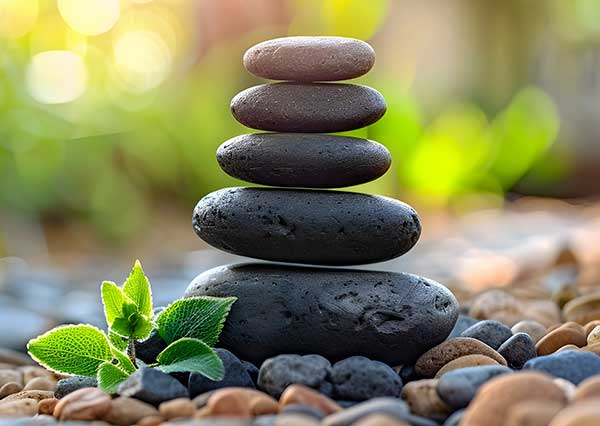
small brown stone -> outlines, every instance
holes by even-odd
[[[563,308],[563,315],[566,320],[576,322],[583,325],[591,321],[600,320],[600,292],[596,292],[582,296],[581,296],[568,302]]]
[[[551,376],[535,372],[520,372],[496,377],[482,386],[469,406],[461,422],[461,426],[504,426],[507,412],[517,404],[529,401],[541,401],[547,404],[553,404],[563,406],[567,404],[567,399],[562,389],[553,382]]]
[[[555,415],[563,408],[563,404],[535,400],[531,401],[518,402],[509,409],[504,425],[509,426],[547,426]]]
[[[587,337],[590,333],[595,327],[600,326],[600,320],[595,320],[589,322],[584,325],[584,331]]]
[[[510,330],[515,334],[521,332],[523,332],[529,335],[535,344],[546,334],[546,327],[540,323],[536,321],[530,320],[523,320],[514,325]]]
[[[23,391],[10,395],[3,399],[3,401],[11,401],[23,399],[33,399],[37,401],[40,401],[44,399],[53,398],[55,393],[51,391],[33,390],[29,390],[27,391]]]
[[[437,372],[445,365],[451,361],[466,355],[479,354],[487,356],[493,359],[502,365],[506,366],[507,364],[505,359],[493,349],[484,343],[474,338],[461,337],[450,339],[445,341],[426,352],[418,359],[415,365],[416,372],[423,377],[428,378],[434,377]]]
[[[25,386],[33,379],[42,377],[52,381],[56,382],[56,377],[53,373],[41,367],[33,366],[26,366],[19,368],[23,374],[23,378]]]
[[[354,424],[353,426],[410,426],[410,424],[405,422],[394,417],[383,414],[372,414],[363,418]]]
[[[486,291],[476,296],[470,304],[469,315],[474,318],[483,320],[488,319],[495,319],[511,326],[523,319],[523,304],[521,301],[505,291],[495,289]]]
[[[582,327],[572,323],[566,323],[545,335],[542,339],[540,339],[536,345],[536,348],[538,355],[547,355],[555,352],[560,348],[566,345],[572,344],[578,347],[586,346],[586,337]]]
[[[205,407],[195,414],[196,417],[224,416],[247,418],[260,415],[275,414],[278,412],[278,405],[277,401],[268,395],[262,392],[245,388],[224,388],[216,391],[210,396]]]
[[[296,384],[288,387],[285,390],[282,394],[279,401],[279,410],[281,411],[286,405],[299,404],[313,407],[320,410],[326,415],[332,414],[342,410],[342,407],[340,406],[334,401],[322,394],[314,390],[303,385]]]
[[[15,369],[0,369],[0,387],[7,383],[11,382],[16,383],[23,385],[23,376],[21,372]]]
[[[580,383],[576,390],[573,400],[580,401],[585,399],[596,398],[600,398],[600,376],[594,376],[587,379]]]
[[[67,395],[60,400],[56,406],[53,415],[61,420],[78,420],[89,421],[102,419],[108,412],[111,408],[111,399],[109,395],[97,388],[82,388]]]
[[[38,405],[38,414],[43,415],[52,415],[56,406],[58,402],[58,399],[54,398],[50,398],[42,400],[41,400]]]
[[[10,417],[29,416],[33,416],[38,413],[38,401],[33,399],[29,399],[25,399],[15,400],[7,402],[3,400],[0,404],[0,417]]]
[[[561,410],[552,420],[549,424],[549,426],[598,426],[598,422],[600,417],[600,398],[592,398],[577,402]]]
[[[554,352],[560,352],[570,350],[579,350],[581,349],[577,346],[572,344],[568,344],[566,345],[561,347]]]
[[[112,400],[109,409],[101,419],[107,422],[119,426],[129,426],[136,423],[143,418],[158,415],[158,410],[151,405],[136,399],[127,397],[119,397]]]
[[[472,355],[468,355],[457,358],[451,361],[446,364],[436,373],[435,378],[439,378],[448,372],[461,368],[477,366],[488,365],[500,365],[497,361],[487,356],[478,354],[474,354]]]
[[[561,312],[558,306],[553,302],[549,300],[535,300],[526,302],[523,309],[524,309],[525,318],[537,321],[544,325],[548,326],[561,321]]]
[[[13,366],[17,366],[34,365],[34,361],[27,355],[23,353],[14,350],[2,348],[0,350],[0,363],[9,364]]]
[[[2,399],[10,395],[18,393],[22,391],[23,389],[22,385],[20,383],[12,382],[8,382],[3,385],[0,389],[0,399]]]
[[[587,344],[590,345],[600,342],[600,326],[596,326],[591,332],[587,334]]]
[[[50,391],[54,392],[56,383],[55,381],[45,377],[35,377],[27,382],[23,390],[35,390]]]
[[[426,379],[424,380],[412,381],[406,384],[402,390],[402,398],[406,400],[412,413],[425,417],[431,418],[442,422],[453,410],[443,402],[438,395],[437,390],[438,379]]]
[[[196,404],[189,399],[185,398],[178,398],[172,400],[161,403],[159,407],[159,412],[162,417],[168,420],[178,418],[186,418],[193,417],[196,411]]]
[[[150,416],[141,419],[137,422],[137,426],[158,426],[166,420],[159,416]]]

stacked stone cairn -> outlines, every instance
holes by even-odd
[[[216,152],[220,166],[229,175],[252,183],[274,187],[238,187],[219,190],[201,198],[193,213],[193,226],[199,237],[214,247],[235,254],[279,263],[251,263],[222,266],[201,274],[187,287],[186,296],[236,296],[238,300],[233,307],[220,339],[220,346],[258,365],[268,358],[282,354],[318,354],[333,362],[359,354],[394,366],[413,363],[423,353],[445,340],[453,328],[458,316],[458,305],[452,293],[436,282],[410,274],[335,268],[330,266],[358,265],[384,261],[404,254],[414,246],[420,236],[421,226],[417,213],[409,205],[387,197],[325,189],[351,186],[374,180],[387,172],[391,162],[390,153],[384,146],[371,140],[329,134],[362,128],[378,121],[387,110],[382,94],[372,88],[360,85],[334,82],[358,77],[367,73],[374,65],[375,53],[369,44],[358,40],[338,37],[286,37],[263,42],[249,49],[244,56],[244,65],[250,73],[263,78],[284,81],[251,87],[234,96],[230,110],[237,121],[251,128],[272,133],[259,133],[237,136],[223,143]]]

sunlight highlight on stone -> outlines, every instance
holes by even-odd
[[[13,38],[18,38],[28,33],[34,26],[37,20],[39,12],[39,7],[38,0],[0,0],[0,35]]]
[[[85,91],[87,80],[87,73],[85,65],[81,57],[75,53],[68,51],[57,50],[38,53],[32,59],[27,71],[26,82],[28,91],[33,98],[40,103],[51,104],[60,104],[70,102],[81,96]]]
[[[120,15],[120,4],[119,0],[58,0],[58,7],[61,15],[70,27],[81,34],[93,36],[107,32],[115,25]]]
[[[114,48],[114,60],[117,77],[127,90],[136,93],[144,92],[156,87],[165,80],[171,70],[172,56],[170,49],[162,38],[154,32],[141,30],[125,33],[116,41]]]

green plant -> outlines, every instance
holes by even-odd
[[[168,346],[157,356],[156,363],[148,365],[167,373],[178,372],[196,372],[214,381],[222,380],[224,373],[223,363],[211,347],[216,343],[235,298],[197,297],[177,300],[157,315],[153,316],[153,307],[151,287],[140,263],[137,261],[122,287],[118,287],[114,282],[106,281],[102,283],[101,292],[108,329],[108,335],[93,326],[84,324],[59,326],[30,341],[27,347],[32,358],[48,369],[61,373],[97,377],[99,387],[110,393],[116,392],[120,384],[140,366],[147,366],[136,357],[136,341],[147,338],[154,328]]]

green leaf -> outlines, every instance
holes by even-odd
[[[136,367],[135,366],[127,355],[116,348],[112,348],[112,353],[114,358],[117,362],[117,366],[124,371],[130,374],[136,371]]]
[[[128,339],[115,332],[111,329],[110,331],[109,329],[109,340],[112,345],[117,349],[121,351],[124,351],[127,347],[128,343]]]
[[[108,339],[104,333],[95,327],[87,325],[69,325],[55,328],[40,336],[29,341],[27,346],[30,356],[43,366],[56,372],[87,376],[95,376],[99,366],[104,362],[112,360],[112,353]]]
[[[101,287],[101,294],[104,307],[104,311],[107,323],[111,328],[116,318],[123,316],[123,305],[125,304],[126,298],[122,291],[114,282],[104,281]]]
[[[159,354],[157,358],[160,370],[166,373],[181,372],[192,372],[200,374],[214,381],[219,381],[223,379],[224,375],[224,367],[222,361],[214,351],[207,345],[198,339],[184,338],[172,343]]]
[[[130,320],[126,318],[119,317],[115,319],[112,325],[111,330],[115,333],[125,337],[128,337],[132,335],[134,330],[134,325],[131,324]]]
[[[146,339],[154,327],[153,323],[146,317],[141,316],[137,318],[135,323],[133,333],[133,337],[140,340]]]
[[[121,369],[117,366],[109,362],[103,362],[100,366],[97,373],[98,386],[104,391],[111,394],[117,393],[119,385],[125,380],[129,377],[129,374]]]
[[[135,264],[129,276],[123,286],[123,291],[136,305],[140,313],[148,317],[152,317],[152,296],[149,282],[138,259]]]
[[[167,343],[171,343],[179,339],[187,337],[201,340],[210,346],[214,346],[217,342],[224,324],[232,305],[237,300],[235,297],[221,298],[203,296],[205,297],[195,297],[177,300],[166,308],[157,319],[157,326],[159,334]]]

